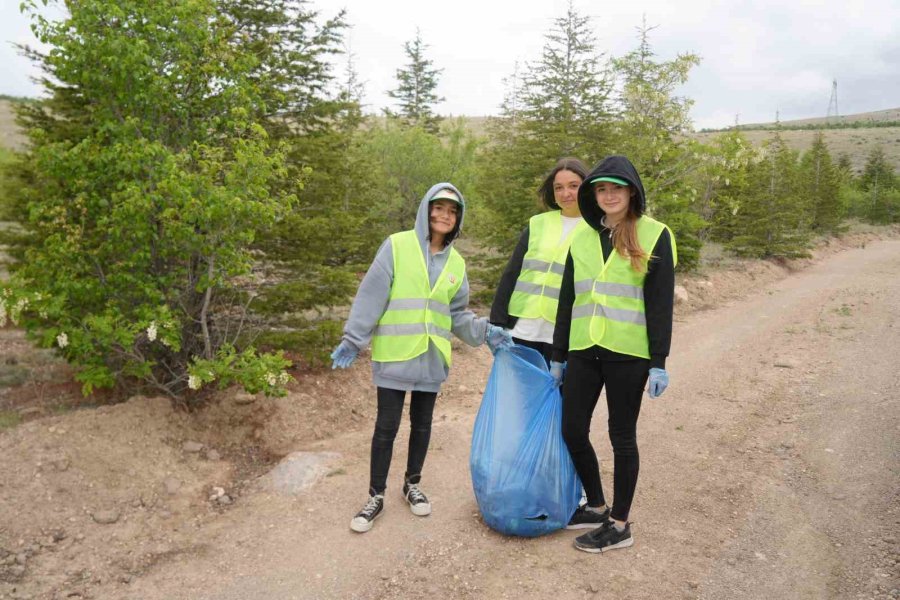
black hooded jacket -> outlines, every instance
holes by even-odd
[[[671,242],[668,230],[664,230],[652,251],[644,286],[645,313],[649,340],[650,367],[665,368],[665,361],[670,349],[674,300],[674,263]],[[611,239],[611,231],[600,223],[604,213],[597,203],[594,193],[594,185],[590,182],[599,177],[610,176],[628,181],[638,192],[632,199],[632,208],[641,216],[647,207],[643,185],[633,164],[625,156],[615,155],[606,158],[595,166],[579,188],[578,201],[581,213],[587,223],[598,233],[605,262],[614,250]],[[567,259],[562,281],[554,335],[553,360],[563,362],[567,360],[572,308],[575,298],[573,261],[570,253]],[[618,353],[598,346],[573,352],[611,361],[634,360],[634,356]]]

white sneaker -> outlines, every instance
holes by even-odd
[[[370,496],[366,504],[360,512],[355,515],[350,524],[350,528],[354,531],[361,533],[367,532],[372,528],[374,520],[382,513],[384,498],[382,494]]]
[[[431,512],[431,505],[424,493],[418,488],[418,484],[414,484],[406,482],[403,487],[403,491],[404,497],[409,504],[411,512],[415,515],[420,516],[428,516]]]

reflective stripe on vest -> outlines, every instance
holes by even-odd
[[[528,249],[524,257],[521,270],[508,305],[508,314],[513,316],[536,319],[541,318],[551,323],[555,323],[560,288],[566,259],[571,241],[575,233],[585,226],[583,219],[562,241],[562,220],[561,211],[552,211],[532,217],[529,222],[529,232]]]
[[[643,272],[637,272],[631,266],[630,260],[622,256],[614,248],[604,263],[600,238],[596,231],[588,229],[575,236],[570,247],[574,268],[575,300],[573,304],[569,349],[578,350],[597,345],[616,352],[649,359],[649,342],[647,333],[643,289],[647,265],[645,260]],[[664,229],[669,231],[673,258],[677,265],[677,254],[674,236],[666,225],[643,215],[637,222],[637,235],[640,246],[650,255]]]
[[[388,304],[375,329],[372,341],[372,360],[379,362],[395,362],[409,360],[428,351],[429,341],[435,345],[447,365],[451,365],[451,348],[450,341],[452,324],[450,302],[461,286],[465,275],[465,263],[457,251],[451,247],[446,265],[431,289],[422,248],[414,230],[391,235],[394,275]]]

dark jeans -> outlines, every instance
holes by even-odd
[[[589,506],[599,506],[605,504],[597,456],[589,438],[591,419],[602,389],[605,384],[609,417],[608,430],[614,456],[614,500],[610,517],[617,520],[627,520],[635,492],[639,469],[639,457],[636,433],[636,428],[644,387],[648,377],[649,361],[642,359],[619,361],[602,360],[590,350],[569,352],[566,376],[563,387],[562,433],[586,493]]]
[[[511,338],[516,344],[528,347],[536,350],[542,354],[548,366],[551,360],[552,352],[552,344],[521,339],[516,337]]]
[[[370,494],[383,494],[386,488],[386,483],[391,461],[394,440],[399,429],[406,392],[402,391],[378,387],[377,392],[378,409],[371,449],[370,484]],[[413,483],[418,483],[429,445],[433,412],[437,395],[433,392],[412,391],[409,414],[410,418],[410,431],[406,477]]]

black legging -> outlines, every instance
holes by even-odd
[[[605,505],[597,456],[589,438],[591,418],[602,389],[605,384],[609,418],[608,423],[609,435],[614,455],[614,500],[611,513],[613,519],[627,521],[635,491],[639,469],[639,456],[636,435],[636,426],[644,388],[649,373],[649,361],[641,359],[618,361],[601,360],[593,351],[569,352],[566,375],[563,385],[562,433],[586,493],[589,506]]]
[[[383,494],[386,488],[386,483],[391,461],[394,440],[399,429],[406,391],[377,387],[378,410],[371,448],[370,479],[370,494]],[[433,412],[437,395],[433,392],[412,391],[411,395],[410,410],[410,432],[406,475],[412,483],[418,483],[429,445]]]

